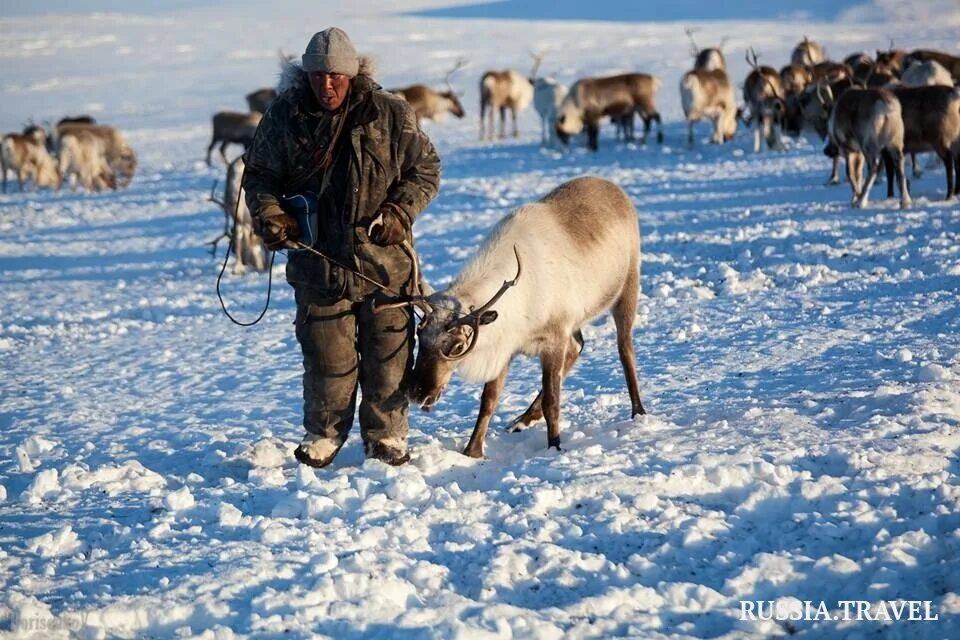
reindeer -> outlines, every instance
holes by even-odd
[[[960,90],[950,86],[931,85],[915,87],[900,86],[890,89],[900,103],[904,130],[903,152],[910,154],[913,160],[915,176],[917,172],[916,153],[933,151],[944,164],[946,171],[947,191],[945,199],[949,200],[955,194],[960,194]],[[896,169],[896,157],[884,155],[888,181],[887,190],[888,197],[893,197],[893,175]]]
[[[691,53],[694,60],[694,69],[706,71],[711,71],[719,69],[726,70],[726,63],[722,48],[727,41],[726,37],[722,39],[719,47],[700,49],[693,36],[695,29],[686,27],[685,32],[691,44]]]
[[[486,131],[486,137],[492,140],[494,127],[494,110],[498,110],[500,115],[499,138],[505,138],[506,111],[510,109],[513,125],[513,137],[518,137],[517,114],[529,106],[534,96],[534,79],[543,56],[539,54],[534,56],[534,64],[529,77],[525,78],[522,74],[512,70],[488,71],[482,75],[480,83],[480,140],[485,139],[484,121],[489,109],[489,125]]]
[[[267,110],[272,101],[276,98],[278,94],[276,89],[272,87],[266,87],[257,90],[246,95],[245,98],[251,112],[256,112],[264,114]]]
[[[54,132],[54,145],[59,155],[61,147],[61,139],[69,133],[84,131],[98,138],[102,141],[105,158],[110,170],[116,181],[116,187],[126,187],[132,181],[137,165],[137,157],[124,135],[114,127],[102,124],[90,124],[79,120],[64,119],[57,123]]]
[[[214,114],[212,121],[213,134],[212,139],[207,151],[206,164],[211,166],[211,153],[214,146],[220,141],[220,152],[225,164],[229,164],[225,152],[226,147],[231,143],[241,144],[246,148],[252,141],[255,133],[263,114],[258,112],[241,113],[237,112],[222,111]]]
[[[737,122],[737,109],[732,86],[726,71],[722,69],[715,69],[708,71],[693,69],[684,75],[680,84],[681,102],[688,125],[688,143],[692,146],[694,142],[693,125],[705,117],[714,123],[714,132],[711,138],[711,142],[718,144],[731,140],[736,132]]]
[[[852,205],[859,208],[867,207],[870,192],[879,172],[880,162],[884,157],[893,164],[901,195],[900,208],[910,208],[911,202],[904,170],[904,123],[901,105],[895,94],[885,89],[849,89],[834,102],[828,85],[820,95],[830,111],[828,126],[830,139],[846,159],[848,179],[853,191]],[[866,161],[869,172],[865,185],[863,181],[863,165]]]
[[[940,86],[953,87],[954,83],[951,73],[940,63],[933,59],[922,60],[915,58],[908,58],[901,77],[901,84],[906,87],[923,86]]]
[[[232,246],[235,258],[233,273],[237,275],[245,274],[245,263],[250,265],[257,271],[265,271],[268,267],[267,251],[260,236],[254,232],[253,220],[245,199],[242,182],[245,166],[243,156],[239,156],[228,164],[225,187],[222,199],[215,197],[216,181],[212,187],[209,199],[220,206],[225,216],[223,233],[214,240],[207,243],[211,245],[211,253],[215,253],[217,244],[221,238],[227,238]]]
[[[803,40],[795,47],[791,55],[791,64],[797,64],[810,67],[822,62],[826,59],[823,49],[817,42],[811,40],[805,35]]]
[[[461,120],[466,115],[458,96],[449,81],[450,76],[456,71],[466,66],[466,61],[461,58],[450,71],[446,72],[444,79],[448,91],[437,91],[423,84],[416,84],[406,87],[387,90],[405,99],[411,105],[418,120],[427,119],[435,121],[448,113]]]
[[[558,139],[555,126],[556,117],[561,104],[568,93],[568,87],[552,78],[537,77],[534,82],[534,106],[541,120],[541,143],[548,146],[554,146]]]
[[[59,171],[63,180],[67,180],[72,191],[76,189],[76,184],[73,179],[75,175],[85,190],[98,192],[108,188],[114,190],[118,187],[116,177],[108,162],[105,140],[88,129],[78,128],[62,134],[59,139]]]
[[[411,398],[427,411],[436,405],[456,369],[467,380],[485,383],[476,424],[464,454],[482,458],[486,432],[506,379],[511,358],[520,353],[541,358],[543,387],[527,410],[512,423],[514,431],[546,418],[548,447],[560,448],[560,387],[577,360],[583,345],[582,327],[598,315],[611,308],[616,328],[619,354],[630,398],[632,416],[645,414],[640,398],[631,333],[638,299],[640,237],[636,211],[628,196],[617,185],[597,177],[581,177],[563,184],[536,203],[524,205],[501,220],[454,282],[446,289],[418,299],[386,306],[418,304],[425,314],[418,328],[419,348],[412,377]]]
[[[893,48],[893,43],[891,40],[891,48],[886,51],[876,50],[876,61],[873,69],[873,73],[885,73],[893,76],[899,78],[902,72],[907,55],[905,50]]]
[[[917,62],[934,61],[939,64],[949,72],[953,79],[954,83],[960,83],[960,57],[937,51],[929,50],[919,49],[911,52],[904,60],[904,67],[909,66],[911,62]]]
[[[25,129],[26,133],[9,133],[3,136],[0,146],[0,172],[2,172],[2,192],[7,193],[7,170],[13,171],[16,175],[19,190],[23,192],[23,186],[26,181],[32,181],[35,188],[51,187],[60,188],[60,178],[55,161],[47,150],[45,133],[39,127],[31,126]]]
[[[746,61],[752,70],[748,75],[743,86],[743,98],[751,114],[745,124],[754,123],[754,152],[759,152],[761,148],[761,129],[769,149],[783,150],[783,145],[780,133],[786,110],[785,93],[780,74],[773,67],[759,65],[757,55],[752,46],[746,55]]]
[[[644,122],[644,132],[640,142],[645,143],[653,121],[657,123],[657,142],[663,143],[662,121],[655,105],[656,94],[662,84],[658,78],[644,73],[632,73],[607,77],[593,78],[583,78],[575,82],[559,107],[556,122],[557,136],[565,143],[573,136],[586,129],[588,137],[587,147],[595,152],[598,148],[599,126],[602,117],[609,116],[616,121],[620,121],[636,112]]]
[[[859,52],[849,55],[844,59],[843,64],[851,68],[854,80],[864,86],[868,79],[873,73],[875,62],[866,52]]]

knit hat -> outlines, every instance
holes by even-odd
[[[302,67],[305,72],[313,72],[339,73],[352,78],[358,74],[359,68],[359,58],[356,50],[348,36],[342,29],[332,27],[313,35],[307,46],[302,58]]]

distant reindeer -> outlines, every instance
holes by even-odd
[[[533,79],[542,60],[542,55],[535,57],[534,65],[528,78],[513,70],[487,71],[482,75],[480,83],[480,139],[493,139],[494,131],[494,110],[499,111],[500,119],[499,138],[505,137],[506,111],[510,110],[513,124],[513,137],[518,138],[517,115],[529,106],[534,97]],[[489,112],[489,125],[485,131],[484,122]]]
[[[803,39],[794,49],[791,56],[791,64],[797,64],[807,66],[813,66],[826,60],[822,46],[816,42],[811,40],[805,35]]]
[[[721,70],[726,70],[726,64],[725,57],[722,51],[723,46],[727,42],[727,38],[723,38],[719,46],[714,48],[699,48],[693,36],[695,29],[686,27],[685,32],[691,44],[691,53],[694,60],[694,69],[706,71]]]
[[[211,153],[217,142],[221,143],[219,150],[225,164],[229,164],[225,152],[226,147],[232,143],[241,144],[246,148],[252,141],[255,133],[263,114],[259,112],[240,113],[240,112],[221,111],[215,114],[212,119],[212,139],[208,147],[206,158],[206,165],[211,166]]]
[[[73,179],[75,176],[85,190],[98,192],[108,188],[116,190],[117,186],[117,179],[108,161],[105,139],[96,135],[88,129],[79,128],[64,133],[59,140],[59,172],[62,180],[68,182],[72,191],[77,187]]]
[[[506,379],[511,358],[520,353],[541,358],[543,390],[513,425],[515,430],[546,418],[548,447],[560,448],[560,393],[562,381],[576,363],[583,345],[582,326],[610,308],[616,327],[618,349],[634,416],[645,413],[640,397],[632,335],[639,289],[640,238],[636,211],[629,197],[617,185],[599,178],[581,177],[563,184],[539,201],[522,206],[501,220],[454,282],[446,289],[409,302],[421,306],[425,314],[418,328],[419,347],[411,383],[411,398],[426,410],[435,406],[456,369],[468,380],[485,383],[475,428],[464,453],[472,457],[483,457],[486,432]]]
[[[724,69],[715,69],[707,71],[695,68],[684,75],[680,84],[681,102],[688,125],[688,144],[694,145],[694,124],[704,118],[712,121],[714,126],[711,142],[718,144],[731,140],[736,132],[737,122],[737,107],[729,77]]]
[[[953,79],[953,83],[960,83],[960,57],[937,51],[929,50],[919,49],[911,52],[904,60],[904,67],[909,66],[911,62],[919,62],[934,61],[940,65],[949,72]]]
[[[922,60],[915,58],[908,58],[901,77],[901,83],[905,86],[945,86],[950,87],[954,86],[954,81],[950,72],[940,63],[934,59]]]
[[[19,190],[23,191],[24,182],[32,181],[34,188],[48,187],[53,188],[60,188],[60,178],[55,160],[47,150],[45,132],[37,126],[27,127],[27,133],[9,133],[3,136],[0,146],[0,172],[2,172],[2,183],[3,193],[7,192],[7,172],[13,171],[17,179]]]
[[[250,265],[257,271],[265,271],[269,265],[266,249],[261,238],[254,230],[252,217],[245,200],[242,184],[242,179],[245,167],[243,156],[238,156],[228,166],[223,198],[221,199],[213,194],[217,184],[214,183],[209,199],[220,206],[225,216],[224,232],[216,239],[207,243],[212,245],[211,252],[215,253],[217,244],[221,238],[228,238],[233,249],[234,257],[233,273],[241,276],[245,271],[245,265]]]
[[[277,90],[272,87],[266,87],[257,90],[246,95],[245,98],[251,112],[265,113],[272,102],[277,96]]]
[[[873,74],[885,73],[893,76],[899,78],[902,73],[907,55],[905,50],[893,48],[893,42],[891,42],[891,48],[886,51],[876,50],[876,60],[873,70]]]
[[[558,140],[555,125],[558,110],[568,92],[568,87],[552,78],[537,77],[534,83],[534,105],[541,121],[541,143],[552,147]]]
[[[904,170],[904,121],[900,102],[894,93],[885,89],[849,89],[834,102],[828,85],[824,90],[823,101],[830,106],[830,115],[828,123],[829,136],[841,154],[846,157],[848,178],[853,192],[852,206],[863,208],[868,205],[870,191],[877,177],[882,159],[887,158],[893,165],[901,195],[900,208],[910,208],[911,201]],[[869,170],[866,182],[862,182],[864,162]]]
[[[402,97],[411,105],[418,120],[427,119],[434,121],[439,119],[448,113],[457,118],[462,118],[466,115],[458,95],[454,90],[449,80],[452,74],[466,65],[466,61],[460,57],[456,62],[453,68],[445,73],[444,82],[447,87],[447,91],[438,91],[422,84],[416,84],[406,87],[387,90]]]
[[[751,46],[746,56],[746,60],[751,69],[743,85],[743,96],[750,113],[748,124],[752,121],[754,128],[754,151],[759,152],[761,148],[761,133],[766,141],[769,149],[783,149],[783,143],[780,134],[786,111],[785,93],[780,74],[772,67],[759,65],[757,54]]]
[[[587,147],[595,152],[598,148],[599,128],[601,119],[608,116],[616,122],[637,113],[644,122],[644,132],[640,142],[645,143],[653,121],[657,123],[657,142],[663,143],[662,121],[655,104],[656,95],[662,83],[658,78],[645,73],[631,73],[597,78],[583,78],[575,82],[559,107],[556,120],[557,134],[564,143],[585,129],[588,137]]]
[[[64,119],[58,122],[54,130],[54,147],[59,155],[62,146],[61,141],[64,136],[70,133],[85,131],[101,140],[105,159],[116,182],[116,187],[122,188],[128,186],[134,177],[137,165],[137,157],[123,133],[113,126],[102,124],[91,124],[79,118],[75,119]]]

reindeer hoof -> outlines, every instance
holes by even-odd
[[[554,448],[558,451],[562,451],[560,444],[560,438],[548,438],[548,449]]]
[[[466,456],[476,459],[480,459],[484,458],[482,450],[475,450],[474,447],[468,446],[462,453]]]

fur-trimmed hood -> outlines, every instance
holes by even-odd
[[[289,91],[298,93],[309,90],[307,75],[302,69],[300,61],[291,61],[283,64],[277,88],[279,96]],[[376,87],[374,76],[375,71],[373,59],[368,56],[360,56],[359,61],[360,65],[358,75],[353,79],[354,83],[360,80],[361,86],[368,83]]]

